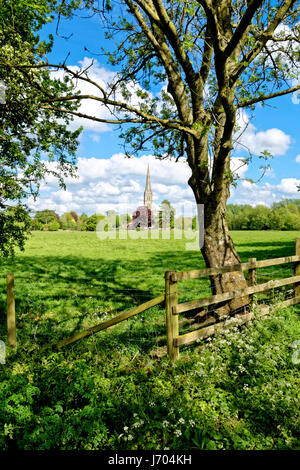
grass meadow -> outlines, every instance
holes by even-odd
[[[1,309],[0,340],[6,340],[5,309],[5,276],[7,272],[15,272],[15,281],[18,349],[14,352],[7,348],[6,363],[0,365],[0,449],[53,450],[149,449],[153,450],[212,449],[245,450],[300,449],[300,366],[297,362],[297,351],[292,347],[300,338],[299,306],[280,310],[281,291],[270,291],[265,302],[278,302],[278,310],[271,315],[257,319],[247,326],[233,329],[225,335],[203,341],[195,347],[183,347],[179,362],[171,365],[167,358],[154,356],[165,333],[163,303],[124,322],[63,349],[42,352],[39,347],[62,339],[111,317],[118,313],[164,293],[164,271],[169,270],[189,270],[205,267],[200,251],[187,251],[185,239],[99,240],[94,232],[33,232],[26,244],[25,251],[17,253],[15,259],[2,262],[0,300]],[[300,232],[243,232],[231,232],[242,262],[251,258],[264,259],[294,255],[296,239]],[[179,283],[179,301],[189,300],[210,294],[208,278]],[[283,265],[258,270],[258,283],[292,275],[292,265]]]

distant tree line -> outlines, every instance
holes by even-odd
[[[254,207],[250,205],[240,205],[228,204],[226,210],[226,218],[230,230],[300,230],[300,199],[287,199],[275,203],[269,208],[263,205],[258,205]],[[88,231],[95,231],[98,222],[105,219],[106,226],[104,226],[104,230],[109,230],[110,225],[117,228],[126,226],[132,218],[127,214],[118,215],[115,211],[107,211],[106,215],[100,214],[95,214],[88,216],[84,213],[79,215],[74,211],[64,213],[60,216],[52,210],[37,211],[32,221],[31,226],[32,230],[55,231],[59,230]],[[171,229],[176,228],[181,229],[196,228],[196,218],[184,217],[175,218],[175,210],[171,205],[169,201],[164,200],[161,204],[157,220],[159,228],[167,227],[169,223]]]
[[[89,216],[83,212],[80,216],[74,211],[63,213],[60,217],[55,211],[46,209],[47,210],[37,211],[32,221],[32,230],[53,231],[61,230],[84,231],[95,231],[98,222],[105,219],[109,221],[110,217],[114,216],[115,224],[117,228],[129,220],[131,219],[127,214],[119,215],[112,211],[107,211],[106,215],[100,214],[94,214]]]
[[[287,199],[274,203],[270,208],[263,205],[258,205],[254,207],[247,205],[239,205],[229,204],[226,208],[226,219],[230,230],[300,230],[300,199]]]

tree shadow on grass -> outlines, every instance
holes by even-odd
[[[120,259],[109,261],[102,259],[95,260],[69,257],[62,258],[41,256],[16,260],[10,268],[15,274],[16,305],[18,333],[20,337],[28,338],[34,336],[36,341],[48,342],[53,338],[57,340],[76,333],[105,319],[108,314],[112,315],[141,304],[163,293],[164,279],[160,269],[151,277],[152,267],[146,262],[125,261]],[[0,297],[0,309],[5,313],[6,303],[6,298],[5,294]],[[5,292],[5,276],[1,276],[2,286]]]
[[[15,272],[17,324],[19,337],[30,338],[42,343],[61,339],[74,334],[104,320],[107,314],[113,315],[138,305],[164,293],[164,272],[170,270],[185,271],[204,268],[205,264],[200,251],[173,251],[156,251],[146,259],[133,260],[113,259],[115,260],[82,258],[69,256],[64,257],[54,256],[37,256],[17,258],[12,263],[6,263],[6,272],[11,271]],[[295,241],[286,242],[251,242],[251,250],[246,249],[248,243],[238,243],[237,247],[243,262],[252,257],[267,259],[293,255],[295,250]],[[130,330],[130,342],[140,342],[142,332],[138,323],[132,322],[135,326],[137,334]],[[4,313],[6,308],[5,283],[4,274],[0,281],[3,293],[0,298],[0,309]],[[187,282],[180,284],[186,291],[187,299],[200,297],[192,292],[191,284]],[[203,290],[204,282],[208,284],[208,279],[194,281],[194,292]],[[128,341],[128,332],[120,330],[119,340]],[[4,322],[2,322],[0,334],[5,328]],[[162,333],[162,328],[157,328],[157,334]],[[5,263],[1,270],[5,275]],[[5,320],[5,313],[1,317]]]
[[[295,255],[295,241],[279,241],[269,242],[271,241],[263,242],[254,242],[250,241],[237,244],[238,252],[243,261],[247,261],[249,257],[250,258],[255,257],[260,260],[291,256]],[[251,244],[251,249],[248,248]],[[245,249],[246,246],[248,249]]]
[[[242,262],[246,262],[250,258],[256,257],[259,260],[291,256],[295,255],[295,241],[277,241],[271,242],[267,241],[263,242],[250,242],[239,242],[235,244],[237,250]],[[190,251],[189,250],[177,252],[156,252],[151,258],[151,267],[156,268],[161,267],[162,271],[174,270],[175,271],[187,271],[195,269],[201,269],[206,267],[203,257],[200,250]]]

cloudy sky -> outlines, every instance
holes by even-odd
[[[148,163],[150,168],[152,189],[156,206],[164,199],[169,199],[177,211],[192,211],[195,205],[193,194],[187,183],[190,171],[184,160],[177,162],[169,160],[158,161],[149,153],[128,159],[124,156],[122,143],[118,137],[118,131],[111,125],[75,118],[72,127],[76,128],[81,124],[84,128],[77,153],[78,163],[78,179],[67,179],[67,191],[61,190],[54,178],[50,177],[42,184],[40,197],[36,201],[30,200],[29,205],[32,210],[52,209],[59,213],[74,210],[80,214],[84,212],[89,215],[114,209],[120,213],[131,212],[142,203]],[[237,187],[232,188],[229,203],[258,205],[263,204],[269,206],[274,202],[282,199],[299,197],[296,187],[300,182],[300,94],[275,99],[263,108],[259,105],[253,113],[243,111],[239,117],[239,124],[244,130],[232,158],[232,169],[238,173],[240,180]],[[54,49],[50,59],[54,62],[62,62],[68,55],[68,64],[74,68],[86,66],[94,59],[94,64],[90,71],[90,77],[102,85],[114,77],[114,73],[105,62],[105,58],[91,53],[98,50],[100,45],[109,46],[95,20],[77,18],[71,21],[63,20],[60,25],[59,36],[55,35],[56,24],[46,26],[43,34],[47,36],[50,32],[55,36]],[[257,157],[249,165],[241,165],[240,158],[247,157],[249,153],[258,154],[266,149],[273,154],[272,167],[260,181],[250,184],[245,178],[250,178],[257,181],[261,174],[259,168],[262,163]],[[79,111],[104,118],[108,116],[107,111],[100,103],[85,101]],[[96,92],[88,83],[79,88],[84,93]],[[61,36],[67,37],[72,33],[74,34],[67,40]]]

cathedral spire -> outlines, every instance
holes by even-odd
[[[144,206],[147,206],[151,211],[152,207],[152,201],[153,197],[152,194],[150,177],[149,164],[147,170],[146,185],[144,193]]]

